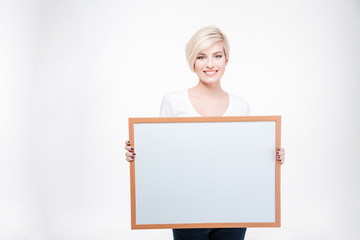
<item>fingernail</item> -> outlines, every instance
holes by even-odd
[[[135,149],[131,147],[131,150],[133,150]]]
[[[278,152],[279,151],[282,149],[278,148]]]
[[[280,159],[280,157],[277,157],[277,159]]]
[[[276,152],[276,154],[279,154],[279,152]]]
[[[131,157],[129,157],[133,160],[135,158]]]
[[[136,155],[136,153],[133,153],[133,155]]]
[[[128,139],[127,143],[130,144],[130,141]]]

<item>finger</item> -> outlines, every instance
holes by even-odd
[[[126,152],[125,155],[127,157],[133,157],[137,154],[134,153]]]
[[[125,149],[130,152],[133,152],[134,150],[134,148],[130,146],[125,146]]]
[[[276,159],[279,160],[284,160],[286,158],[283,156],[277,156]]]
[[[125,159],[129,162],[131,162],[135,159],[132,157],[128,157]]]
[[[285,160],[283,159],[281,159],[277,161],[281,164],[283,164]]]
[[[276,149],[278,150],[277,151],[281,152],[285,152],[285,149],[281,147],[280,147]]]
[[[277,151],[276,154],[278,156],[284,156],[285,154],[285,152]]]
[[[129,140],[125,141],[125,145],[130,146],[131,142],[132,141]]]

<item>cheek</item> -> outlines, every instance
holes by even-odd
[[[227,61],[223,61],[222,64],[222,68],[224,68],[224,70],[227,65]]]
[[[195,63],[195,71],[202,71],[203,67],[203,64],[198,62],[199,63]]]
[[[224,71],[226,66],[225,62],[221,62],[219,65],[219,69],[221,69],[221,71]]]

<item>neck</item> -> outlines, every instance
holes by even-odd
[[[196,93],[205,96],[215,96],[223,94],[224,92],[221,87],[220,82],[210,83],[205,83],[200,80],[199,80],[198,84],[192,88]]]

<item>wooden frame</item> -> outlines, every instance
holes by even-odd
[[[250,227],[280,227],[281,216],[280,218],[280,165],[276,160],[275,152],[281,145],[281,116],[247,116],[243,117],[194,117],[172,118],[129,118],[129,137],[132,147],[134,147],[137,154],[134,161],[130,163],[130,176],[131,198],[131,229],[151,229],[174,228],[227,228]],[[145,137],[146,144],[141,144],[142,134],[145,136],[147,134],[139,132],[146,132],[149,128],[149,132],[159,126],[164,126],[168,127],[164,134],[170,129],[174,129],[180,127],[185,127],[185,129],[192,124],[197,130],[200,126],[206,128],[205,124],[209,124],[209,129],[215,129],[213,124],[217,124],[216,128],[227,125],[221,123],[227,123],[235,124],[236,128],[240,127],[243,129],[251,128],[256,130],[260,126],[267,126],[263,128],[271,134],[274,129],[274,147],[270,139],[266,146],[271,145],[273,149],[269,160],[274,161],[263,171],[270,174],[268,179],[265,184],[263,183],[257,185],[263,184],[255,197],[250,201],[254,202],[254,198],[259,204],[259,206],[254,204],[253,208],[256,209],[259,219],[263,219],[263,215],[259,216],[264,212],[268,212],[269,217],[264,213],[264,219],[271,219],[264,221],[259,221],[251,218],[251,211],[245,219],[253,219],[250,221],[231,221],[235,218],[230,216],[230,221],[227,221],[226,216],[220,221],[206,220],[202,221],[201,217],[195,221],[186,222],[176,221],[176,213],[170,212],[169,215],[175,218],[168,221],[166,220],[152,220],[152,216],[156,217],[162,214],[155,214],[151,211],[159,212],[164,208],[162,207],[153,209],[156,204],[149,207],[151,210],[147,218],[151,220],[139,220],[142,215],[147,216],[143,212],[147,211],[143,205],[147,205],[145,204],[137,206],[137,201],[144,203],[151,195],[150,199],[158,194],[160,196],[153,201],[155,202],[162,199],[167,194],[171,195],[177,193],[167,191],[168,189],[172,191],[172,187],[165,187],[166,190],[162,191],[153,191],[151,193],[141,194],[147,191],[149,186],[157,185],[159,183],[166,183],[172,176],[168,174],[164,177],[163,176],[164,181],[158,179],[149,185],[143,186],[141,185],[137,186],[136,179],[139,183],[144,182],[147,184],[152,181],[152,178],[167,172],[168,171],[160,171],[164,167],[160,164],[168,163],[163,161],[159,164],[149,165],[151,161],[151,157],[146,158],[143,153],[147,151],[159,157],[152,157],[154,159],[162,158],[163,159],[170,159],[170,153],[165,158],[161,154],[165,151],[163,144],[160,147],[156,141]],[[250,161],[253,166],[261,166],[264,164],[256,164],[253,160],[248,158],[244,163],[238,163],[239,158],[237,155],[236,164],[245,164]],[[171,144],[167,147],[172,150],[172,148],[180,147],[180,152],[182,151],[181,147],[185,144]],[[258,196],[262,196],[261,188],[266,189],[266,192],[269,192],[268,196],[263,198]],[[162,134],[159,130],[156,134],[151,134],[148,136],[158,137],[162,138]],[[257,179],[263,179],[263,174],[262,176],[251,180],[251,184],[256,184]],[[242,182],[244,189],[248,189],[249,184]],[[266,187],[267,182],[272,182],[271,184],[270,190]],[[252,191],[249,191],[242,195],[243,196],[251,195]],[[193,144],[189,138],[186,138],[187,140],[186,144]],[[147,175],[148,172],[150,175],[142,179],[140,175]],[[227,163],[231,171],[232,163],[225,162]],[[248,139],[254,139],[254,136],[251,136],[251,131]],[[146,169],[141,170],[142,165],[146,165]],[[212,186],[208,187],[205,182],[206,189],[211,189]],[[268,211],[263,205],[270,206]],[[199,208],[199,204],[195,207],[195,211]],[[182,128],[180,132],[186,132]],[[234,184],[233,181],[228,181],[229,183]],[[243,210],[238,210],[246,212],[245,207]],[[179,210],[180,216],[183,211]],[[250,127],[243,125],[247,123]],[[235,136],[241,135],[238,132]],[[155,175],[151,175],[152,172],[156,173]],[[238,177],[238,173],[233,175]],[[272,200],[272,195],[276,199]],[[266,199],[270,199],[268,204]],[[236,208],[241,208],[237,204]],[[208,211],[204,211],[203,213],[208,213]],[[261,141],[260,139],[253,142]],[[172,142],[168,140],[164,142]],[[148,148],[151,150],[143,150]],[[147,161],[143,161],[144,157]],[[266,201],[266,205],[262,203]],[[203,150],[199,149],[200,153]],[[192,154],[187,153],[187,156]],[[237,190],[237,185],[234,186]],[[222,204],[221,207],[227,204]],[[204,123],[200,125],[195,124]],[[136,145],[138,141],[140,144]],[[193,169],[191,167],[187,169]],[[259,171],[253,171],[257,173]],[[266,211],[260,210],[265,209]],[[221,187],[216,189],[221,189]],[[239,182],[234,183],[238,184]]]

